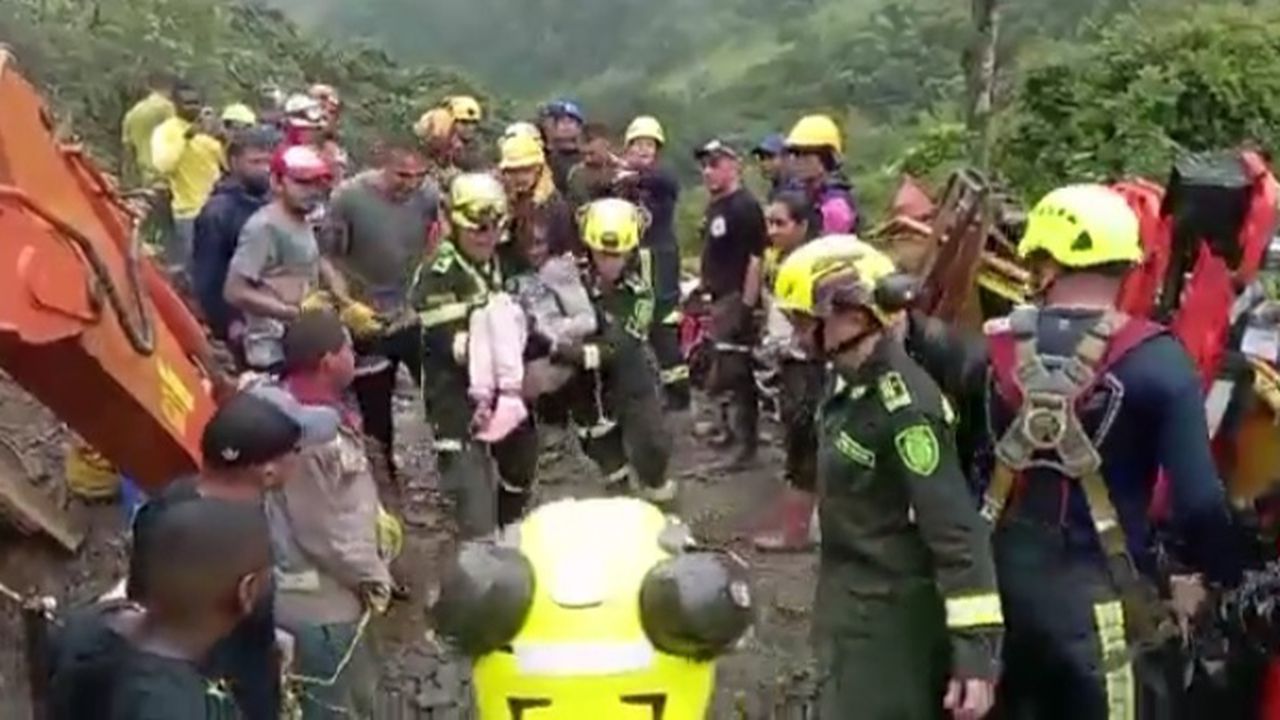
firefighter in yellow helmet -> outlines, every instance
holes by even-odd
[[[431,164],[431,174],[442,191],[447,192],[452,182],[460,173],[457,160],[463,148],[461,141],[456,131],[453,116],[446,108],[432,108],[422,114],[413,126],[414,133],[420,141]]]
[[[470,313],[486,304],[491,294],[501,292],[511,271],[497,250],[505,235],[509,218],[506,194],[500,182],[490,174],[468,173],[459,175],[450,186],[448,205],[451,233],[434,256],[419,266],[409,294],[422,326],[422,387],[427,417],[433,429],[435,451],[443,490],[450,496],[460,534],[465,538],[483,536],[521,516],[537,465],[538,445],[535,427],[527,421],[496,444],[482,443],[473,438],[474,403],[469,393],[468,336]],[[496,462],[498,481],[495,488],[489,462]]]
[[[587,720],[701,720],[707,716],[713,692],[716,657],[732,649],[752,620],[751,596],[741,561],[725,553],[699,549],[684,526],[643,501],[625,498],[558,501],[538,508],[496,545],[466,544],[445,576],[432,615],[441,636],[474,660],[474,682],[480,720]]]
[[[485,148],[478,135],[479,125],[483,118],[483,114],[480,104],[474,97],[467,95],[457,95],[445,98],[444,106],[448,111],[454,123],[454,128],[460,148],[455,159],[459,168],[465,172],[475,172],[491,166],[490,159],[486,157]]]
[[[859,230],[860,218],[852,184],[842,173],[844,149],[842,137],[839,128],[830,116],[821,114],[803,116],[790,131],[785,143],[788,155],[788,173],[807,193],[813,206],[814,217],[822,234],[854,233]]]
[[[667,477],[672,441],[664,422],[659,379],[647,340],[654,309],[653,290],[644,267],[652,262],[648,251],[638,246],[648,215],[634,204],[618,199],[601,199],[579,209],[578,221],[586,251],[585,285],[596,311],[598,330],[581,343],[554,347],[551,354],[552,361],[578,370],[573,383],[564,391],[576,429],[585,451],[601,467],[609,493],[633,491],[654,503],[675,504],[678,485]]]
[[[524,132],[504,138],[501,142],[499,168],[508,196],[511,217],[510,238],[521,243],[537,232],[553,254],[580,251],[572,209],[556,190],[540,139]]]
[[[651,116],[638,116],[628,126],[625,133],[623,162],[615,182],[618,196],[636,203],[649,213],[651,222],[641,241],[642,246],[650,251],[653,257],[651,282],[655,290],[655,320],[651,328],[650,343],[659,362],[666,406],[672,410],[684,410],[690,406],[689,371],[679,347],[680,301],[680,257],[675,228],[675,210],[679,200],[680,186],[675,174],[661,163],[661,152],[667,141],[665,130],[657,119]]]
[[[1143,258],[1138,219],[1121,194],[1100,185],[1072,185],[1051,192],[1033,208],[1017,252],[1030,268],[1039,302],[986,325],[989,368],[982,392],[996,453],[982,511],[995,523],[994,550],[1008,626],[999,704],[1006,717],[1067,717],[1085,720],[1159,716],[1144,701],[1163,693],[1163,674],[1141,647],[1159,648],[1160,626],[1175,627],[1156,590],[1159,578],[1149,515],[1158,467],[1164,472],[1173,502],[1167,525],[1182,562],[1209,581],[1229,585],[1237,581],[1242,558],[1234,539],[1225,493],[1213,462],[1199,376],[1183,345],[1161,325],[1120,313],[1114,305],[1126,275]]]
[[[826,236],[798,248],[783,261],[776,278],[776,302],[793,323],[799,340],[831,363],[834,382],[819,410],[819,504],[822,548],[812,634],[819,667],[818,718],[936,718],[950,710],[954,717],[978,720],[994,702],[995,659],[1003,619],[990,555],[989,530],[974,507],[954,444],[951,408],[931,378],[907,355],[899,335],[905,307],[912,301],[913,280],[897,273],[891,260],[872,247],[850,236]]]

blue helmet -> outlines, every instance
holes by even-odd
[[[570,117],[581,123],[585,123],[585,116],[580,106],[575,101],[568,99],[562,98],[550,102],[543,106],[541,115],[553,117]]]

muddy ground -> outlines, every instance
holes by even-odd
[[[745,539],[780,487],[781,455],[775,444],[767,443],[756,469],[731,475],[710,469],[720,457],[693,439],[693,418],[673,415],[670,423],[677,445],[673,471],[684,481],[683,514],[703,542],[735,549],[751,563],[758,620],[742,649],[720,662],[717,695],[711,718],[802,719],[809,675],[807,634],[813,567],[813,556],[760,556],[751,551]],[[400,603],[373,629],[382,659],[379,717],[388,719],[457,720],[471,717],[467,666],[443,651],[430,639],[422,610],[433,589],[432,582],[451,550],[448,527],[435,493],[429,436],[410,390],[397,402],[399,460],[409,481],[410,519],[405,550],[397,565],[397,574],[411,586],[413,599]],[[87,505],[72,500],[67,507],[89,530],[82,550],[72,558],[44,539],[5,534],[0,549],[0,583],[19,591],[52,594],[65,608],[90,601],[121,577],[126,549],[122,512],[116,504]],[[37,483],[52,493],[61,493],[61,448],[67,432],[42,408],[0,376],[0,434],[21,449]],[[562,432],[552,429],[546,433],[540,500],[598,493],[594,470]],[[0,718],[30,717],[19,615],[11,601],[0,601]]]

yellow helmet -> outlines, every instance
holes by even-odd
[[[614,198],[607,198],[592,202],[579,210],[578,223],[584,244],[589,248],[597,251],[624,255],[638,247],[642,235],[649,223],[649,216],[642,208],[628,201]]]
[[[220,118],[225,123],[236,123],[244,125],[255,125],[257,122],[256,114],[246,105],[241,103],[233,103],[224,108]]]
[[[1142,260],[1138,218],[1121,195],[1103,185],[1081,184],[1061,188],[1050,193],[1035,206],[1028,217],[1025,233],[1017,248],[1019,257],[1025,259],[1037,251],[1046,253],[1063,266],[1071,268],[1084,268],[1117,262],[1136,263]]]
[[[843,154],[843,140],[838,127],[830,116],[823,114],[815,114],[802,117],[792,129],[786,140],[786,147],[795,148],[829,149],[838,155]]]
[[[466,173],[456,177],[451,184],[449,204],[451,221],[454,226],[467,229],[479,229],[483,226],[492,227],[502,225],[507,219],[507,200],[505,190],[499,181],[491,175],[483,173]]]
[[[665,145],[666,141],[663,127],[657,119],[651,116],[638,116],[627,127],[624,144],[628,145],[638,139],[650,139],[661,145]]]
[[[480,104],[474,97],[465,95],[446,97],[445,105],[455,121],[478,122],[482,119],[482,112]]]
[[[743,564],[727,553],[698,550],[685,526],[644,501],[625,497],[558,501],[537,508],[497,544],[476,542],[464,545],[454,565],[445,573],[432,614],[439,635],[474,660],[473,675],[479,718],[521,718],[520,708],[532,708],[529,717],[568,718],[699,720],[706,717],[714,686],[715,659],[733,646],[752,621],[751,595]]]
[[[505,129],[502,138],[504,141],[514,137],[528,137],[537,140],[541,145],[542,141],[542,136],[537,126],[530,122],[520,121],[508,125]]]
[[[910,300],[910,290],[904,285],[887,292],[890,278],[909,279],[898,273],[892,260],[881,251],[851,235],[830,235],[809,242],[792,252],[779,267],[775,284],[775,302],[781,311],[821,318],[830,317],[838,308],[859,307],[867,309],[883,324],[889,324]]]
[[[537,167],[545,165],[545,157],[541,141],[527,135],[516,135],[502,139],[500,146],[500,158],[499,169],[504,170],[510,170]]]
[[[413,129],[416,136],[423,141],[445,139],[452,133],[454,122],[452,114],[445,108],[434,108],[423,113],[415,124]]]

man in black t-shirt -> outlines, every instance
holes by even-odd
[[[156,518],[143,545],[134,548],[148,571],[148,592],[141,608],[112,618],[113,630],[126,640],[118,659],[105,716],[111,720],[204,720],[228,720],[244,717],[221,678],[211,675],[204,662],[214,647],[255,611],[269,590],[271,568],[267,524],[261,510],[249,503],[201,498],[167,506]]]
[[[738,444],[739,452],[729,465],[736,469],[754,461],[758,440],[758,401],[752,367],[752,349],[755,341],[754,312],[759,303],[762,259],[767,242],[763,213],[755,197],[741,184],[740,156],[730,146],[719,140],[712,140],[694,153],[701,166],[703,180],[711,198],[705,213],[702,231],[701,287],[712,299],[712,336],[716,352],[709,388],[713,394],[728,396],[730,411],[728,432],[719,439],[721,445]]]

